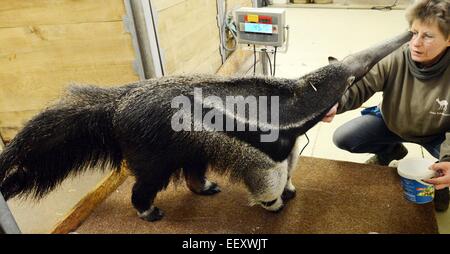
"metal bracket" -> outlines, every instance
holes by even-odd
[[[142,54],[141,50],[140,49],[135,26],[133,13],[130,0],[124,0],[124,2],[126,10],[126,14],[123,18],[124,27],[126,31],[127,32],[131,34],[133,47],[135,50],[136,55],[136,59],[134,60],[133,65],[134,70],[138,73],[140,80],[144,80],[145,78],[145,73],[143,65]]]
[[[0,234],[21,234],[21,232],[9,208],[2,194],[0,192]]]
[[[21,233],[19,228],[3,196],[0,191],[0,234],[19,234]],[[0,152],[4,150],[5,146],[5,144],[2,136],[0,132]]]

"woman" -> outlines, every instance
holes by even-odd
[[[363,111],[361,116],[348,122],[337,129],[333,137],[333,142],[340,148],[355,153],[374,153],[375,155],[366,162],[371,164],[387,165],[393,160],[399,160],[406,156],[407,150],[401,142],[411,142],[419,144],[429,151],[431,155],[439,159],[440,163],[434,165],[433,169],[440,173],[439,177],[429,180],[438,190],[435,195],[435,207],[437,211],[444,211],[448,209],[449,200],[450,170],[450,108],[448,104],[450,100],[450,64],[449,5],[449,0],[418,0],[406,10],[406,16],[413,34],[411,41],[381,61],[360,81],[353,85],[322,121],[330,122],[335,115],[349,110],[358,108],[376,92],[383,91],[383,101],[378,107],[370,108]]]

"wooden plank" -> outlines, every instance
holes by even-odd
[[[40,70],[44,68],[38,64],[46,64],[45,69],[50,68],[59,68],[52,64],[63,64],[63,66],[84,65],[100,63],[114,63],[123,59],[130,60],[134,54],[130,43],[131,41],[129,34],[124,32],[123,26],[122,22],[105,22],[103,23],[91,23],[59,25],[39,26],[32,26],[24,28],[4,28],[0,30],[0,64],[9,67],[10,71],[20,70],[19,68],[26,64],[24,67]],[[9,71],[2,68],[2,72]],[[102,58],[98,59],[99,54]]]
[[[225,76],[227,76],[242,72],[242,68],[248,61],[252,56],[253,58],[253,53],[254,52],[246,50],[242,50],[239,46],[236,51],[232,53],[226,61],[226,64],[222,65],[217,72],[217,74]]]
[[[134,52],[129,34],[123,32],[123,26],[121,22],[88,23],[60,25],[36,26],[25,28],[8,28],[0,29],[0,82],[0,112],[22,111],[42,109],[52,100],[60,96],[63,89],[69,82],[91,83],[105,86],[117,84],[122,84],[137,80],[138,77],[133,68]]]
[[[81,200],[75,206],[60,223],[59,222],[51,232],[53,234],[65,234],[69,233],[73,231],[90,215],[97,205],[101,203],[115,190],[125,181],[130,174],[126,166],[122,166],[121,171],[114,171],[101,183],[92,191],[89,193]]]
[[[113,65],[92,65],[81,68],[76,68],[75,72],[68,70],[58,70],[54,72],[48,71],[42,71],[39,76],[39,72],[31,72],[28,76],[24,73],[4,75],[0,73],[0,79],[6,83],[0,84],[0,113],[7,112],[17,112],[43,109],[61,96],[62,92],[70,82],[94,84],[101,86],[106,86],[110,84],[122,84],[131,82],[133,80],[137,80],[130,63],[124,63]],[[1,120],[7,121],[5,118]]]
[[[5,27],[16,27],[34,25],[43,25],[54,24],[96,22],[113,21],[117,21],[121,20],[125,12],[124,7],[123,0],[79,0],[75,1],[71,0],[28,0],[24,1],[10,0],[0,0],[0,28]]]
[[[210,59],[204,59],[201,55],[205,54],[209,56],[219,48],[219,35],[216,18],[217,9],[215,1],[195,0],[190,0],[171,7],[158,13],[158,30],[160,42],[164,57],[166,70],[168,74],[192,73],[200,64],[204,64],[205,60],[210,63],[217,63],[216,57],[220,59],[220,53]],[[214,73],[220,65],[219,63],[210,73]]]
[[[216,1],[206,0],[193,0],[183,1],[173,0],[159,5],[159,9],[157,22],[159,38],[163,54],[166,71],[169,75],[188,73],[215,73],[221,65],[221,58],[219,50],[220,40],[218,27],[216,18],[217,12]],[[252,6],[251,0],[232,0],[227,3],[228,11],[244,6]]]

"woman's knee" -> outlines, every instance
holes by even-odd
[[[351,152],[357,152],[353,150],[358,147],[368,139],[367,132],[367,126],[371,124],[369,121],[373,119],[366,119],[366,117],[360,117],[349,121],[337,128],[333,135],[333,141],[336,146],[341,149]]]
[[[352,138],[350,134],[351,132],[348,131],[348,128],[345,128],[345,125],[338,128],[337,128],[333,134],[333,139],[332,137],[333,142],[338,148],[349,151],[353,145]]]

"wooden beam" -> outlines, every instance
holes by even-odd
[[[121,171],[114,171],[101,183],[97,187],[78,202],[75,206],[66,216],[61,222],[57,224],[51,232],[53,234],[66,234],[74,231],[92,212],[97,206],[101,203],[115,190],[125,181],[130,174],[126,166],[122,166]]]
[[[238,73],[242,73],[249,61],[250,57],[252,57],[253,53],[252,51],[244,50],[243,50],[239,47],[237,47],[236,51],[231,54],[226,61],[224,65],[221,66],[217,72],[217,74],[226,76],[231,75]],[[251,63],[253,63],[252,60]]]

